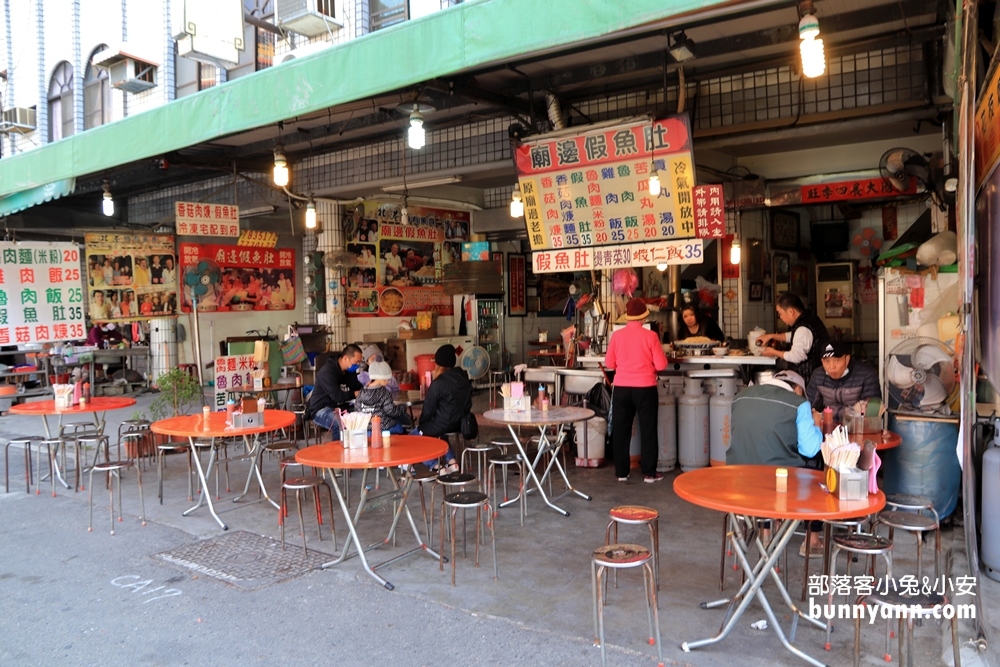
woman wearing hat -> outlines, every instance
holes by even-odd
[[[642,327],[650,313],[641,299],[631,299],[626,306],[626,327],[613,333],[608,345],[605,363],[608,369],[615,370],[612,400],[612,440],[614,461],[618,481],[628,481],[630,464],[629,451],[633,421],[638,414],[641,443],[641,469],[646,483],[652,483],[663,479],[662,473],[657,472],[658,444],[656,429],[658,408],[657,372],[667,369],[667,361],[656,333]]]

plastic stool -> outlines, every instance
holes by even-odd
[[[912,640],[914,615],[922,618],[932,616],[936,609],[940,609],[948,604],[948,597],[937,594],[923,594],[915,596],[906,596],[894,591],[885,594],[879,593],[862,596],[857,599],[857,605],[876,605],[893,608],[899,619],[898,640],[899,664],[903,664],[903,652],[904,638],[906,645],[906,667],[913,667],[913,659]],[[960,647],[958,636],[956,615],[953,614],[950,620],[954,667],[961,667]],[[861,618],[859,614],[854,620],[854,667],[860,667],[860,640]],[[887,630],[886,637],[886,646],[884,658],[886,662],[891,662],[890,639]]]
[[[331,530],[333,542],[333,549],[337,550],[337,546],[332,499],[332,493],[329,486],[322,477],[314,476],[305,476],[288,479],[282,484],[279,514],[280,536],[283,551],[285,547],[285,531],[284,518],[287,512],[287,490],[294,490],[302,535],[304,553],[308,555],[301,501],[301,491],[308,489],[312,490],[316,509],[318,539],[322,542],[322,514],[319,488],[324,486],[327,490],[330,510]]]
[[[656,587],[659,591],[659,546],[658,513],[655,509],[643,506],[633,505],[623,505],[610,508],[610,520],[606,528],[606,545],[612,544],[611,539],[612,526],[614,530],[614,543],[618,543],[618,530],[619,524],[630,525],[647,525],[651,540],[652,566]],[[615,586],[617,589],[617,569],[615,575]]]
[[[840,551],[845,551],[851,554],[863,555],[871,558],[871,575],[875,570],[875,558],[880,556],[886,561],[886,580],[892,580],[892,562],[891,553],[894,545],[891,540],[873,534],[855,533],[843,536],[834,536],[831,540],[831,553],[829,571],[829,581],[834,581],[837,557]],[[826,625],[826,639],[825,648],[828,652],[831,648],[830,635],[833,628],[832,622],[828,621]],[[833,605],[834,589],[831,585],[828,597],[828,604]],[[850,560],[848,560],[848,575],[850,567]]]
[[[164,457],[169,452],[178,452],[183,451],[187,453],[188,481],[188,501],[193,500],[192,474],[193,474],[192,463],[192,454],[190,445],[188,441],[171,441],[157,445],[158,496],[161,506],[163,503],[163,479]]]
[[[488,497],[485,493],[474,491],[464,491],[445,495],[442,505],[441,522],[443,527],[445,523],[445,513],[447,508],[451,508],[450,527],[450,534],[452,573],[452,585],[456,586],[456,516],[458,509],[476,509],[476,540],[475,567],[479,566],[479,535],[484,508],[486,515],[486,524],[490,527],[494,564],[494,579],[498,581],[498,566],[496,554],[495,533],[491,510]],[[444,531],[442,527],[440,553],[444,554]],[[439,561],[439,571],[443,571],[443,556]]]
[[[23,452],[25,467],[26,493],[30,493],[30,485],[32,477],[32,469],[30,457],[31,438],[17,438],[8,441],[5,446],[5,473],[6,493],[9,493],[9,466],[8,453],[10,445],[15,444],[23,446]]]
[[[131,460],[97,463],[91,467],[90,473],[88,497],[89,517],[88,532],[92,532],[93,510],[92,498],[93,494],[93,472],[108,472],[108,482],[111,524],[111,535],[115,535],[114,524],[114,487],[110,477],[116,477],[118,484],[119,514],[118,522],[122,522],[121,471],[126,468],[135,467],[137,474],[141,510],[140,519],[143,526],[146,524],[141,476],[141,467]]]
[[[652,558],[650,550],[643,546],[635,544],[610,544],[595,549],[592,555],[592,578],[594,609],[594,627],[597,641],[601,648],[602,665],[606,665],[606,656],[604,632],[603,609],[605,602],[604,586],[601,580],[606,570],[610,568],[615,570],[638,567],[642,567],[647,604],[647,615],[650,633],[649,644],[656,644],[659,661],[659,667],[663,667],[662,648],[660,640],[658,613],[658,605],[655,578],[650,562]]]
[[[526,473],[525,464],[520,455],[508,454],[499,454],[490,457],[486,482],[493,504],[494,517],[497,516],[500,504],[496,502],[496,467],[500,466],[503,479],[503,502],[505,503],[509,500],[508,485],[508,468],[515,465],[519,475],[519,510],[521,527],[527,513],[526,496],[524,486],[524,481]]]

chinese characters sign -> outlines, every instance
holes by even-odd
[[[179,201],[175,203],[175,214],[177,235],[215,236],[236,238],[240,236],[239,211],[238,207],[234,205],[205,204]]]
[[[521,255],[510,254],[508,264],[508,284],[509,312],[510,316],[523,316],[527,314],[526,299],[526,292],[525,257]]]
[[[682,115],[652,122],[643,121],[592,130],[576,136],[528,141],[517,147],[514,156],[522,193],[529,240],[533,250],[646,242],[663,239],[695,237],[695,219],[692,190],[695,176],[691,152],[690,130],[687,116]],[[655,165],[661,186],[659,196],[650,195],[649,180]]]
[[[248,230],[240,233],[237,243],[238,246],[243,246],[267,248],[276,248],[278,241],[278,234],[274,232],[270,232],[254,230]]]
[[[977,190],[990,173],[1000,156],[1000,119],[995,118],[1000,111],[1000,68],[995,68],[988,86],[984,86],[982,95],[977,104],[975,115],[974,134],[976,185]]]
[[[251,373],[254,369],[253,353],[244,355],[233,355],[217,357],[215,361],[215,410],[225,410],[227,398],[227,392],[231,389],[238,389],[252,384]]]
[[[889,180],[879,177],[829,183],[813,184],[801,186],[801,204],[813,204],[840,201],[890,197],[917,193],[915,179],[910,179],[910,183],[905,191],[896,190]]]
[[[136,235],[108,233],[85,235],[90,316],[95,321],[124,321],[154,317],[173,316],[177,314],[177,273],[174,235]]]
[[[7,345],[81,339],[85,337],[80,253],[75,243],[21,243],[1,242],[2,258],[0,265],[0,344]]]
[[[695,225],[697,238],[723,238],[725,231],[724,196],[722,184],[714,184],[693,187]]]
[[[641,244],[605,247],[564,249],[533,252],[533,272],[537,274],[598,269],[614,269],[631,267],[654,266],[658,264],[684,264],[701,263],[703,259],[703,242],[700,238],[675,241],[659,241]]]
[[[273,310],[292,310],[295,305],[295,251],[291,249],[269,249],[235,246],[182,243],[180,247],[180,262],[183,277],[182,306],[184,312],[191,312],[192,280],[200,283],[202,276],[188,271],[202,271],[208,282],[208,291],[198,298],[198,312],[229,312]]]

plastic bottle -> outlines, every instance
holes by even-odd
[[[387,448],[391,446],[391,431],[387,430],[382,430],[382,436],[383,446]]]
[[[822,430],[825,435],[833,432],[834,428],[833,415],[833,411],[832,407],[825,407],[823,411],[823,426]]]
[[[538,396],[537,400],[539,409],[546,410],[547,408],[547,403],[546,390],[544,385],[539,385]]]
[[[263,412],[266,408],[266,399],[262,397],[257,399],[257,406],[258,412]]]
[[[231,399],[228,400],[226,405],[227,417],[227,425],[232,426],[234,422],[233,421],[233,416],[236,410],[236,403]]]
[[[91,397],[91,386],[89,382],[85,382],[83,385],[83,397],[90,401]]]
[[[203,406],[203,431],[209,431],[210,415],[211,411],[209,406]]]
[[[372,435],[371,436],[370,446],[374,449],[383,448],[383,436],[381,426],[381,418],[377,415],[372,417],[371,422]]]
[[[83,392],[82,382],[78,380],[74,385],[74,390],[73,403],[78,404],[80,403]]]

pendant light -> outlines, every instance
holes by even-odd
[[[819,38],[820,32],[819,22],[814,13],[814,9],[811,0],[803,0],[798,7],[800,16],[799,27],[801,67],[803,76],[810,78],[815,78],[822,75],[825,71],[825,57],[823,40]]]
[[[654,197],[658,197],[661,192],[661,184],[659,175],[654,162],[652,168],[652,173],[648,180],[648,186],[649,194]]]
[[[315,204],[312,196],[310,196],[305,213],[305,228],[308,230],[315,230],[317,227],[317,216]]]
[[[274,151],[273,181],[276,186],[283,187],[287,186],[289,182],[289,170],[287,165],[287,161],[280,145]]]
[[[730,265],[740,265],[741,261],[741,248],[738,235],[734,235],[730,250]]]
[[[113,198],[110,189],[109,181],[106,180],[103,185],[103,194],[102,209],[105,216],[113,216],[115,212],[115,207]]]
[[[426,143],[426,133],[423,127],[423,117],[420,112],[415,111],[408,116],[410,124],[407,134],[408,146],[412,149],[418,150],[423,148]]]
[[[512,199],[510,203],[510,216],[513,218],[518,218],[524,216],[524,207],[519,184],[516,183],[513,187],[512,195]]]

